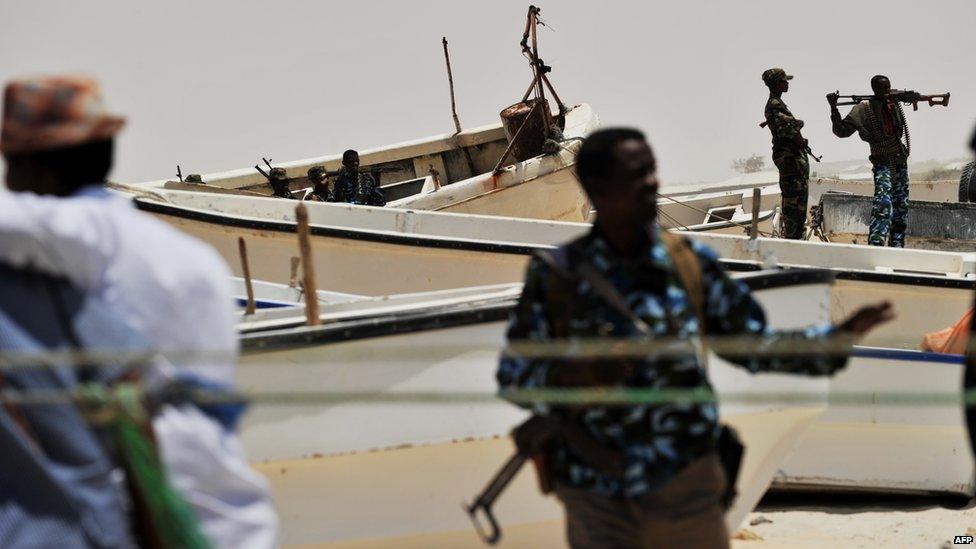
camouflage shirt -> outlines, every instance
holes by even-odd
[[[636,497],[660,487],[692,460],[710,450],[719,431],[715,404],[668,403],[664,404],[586,408],[575,421],[600,444],[623,453],[625,468],[624,477],[609,476],[591,467],[564,445],[556,445],[552,454],[553,473],[558,482],[615,497]],[[693,339],[701,332],[693,307],[677,277],[667,249],[656,235],[656,227],[650,228],[650,244],[637,260],[625,260],[616,255],[596,226],[589,234],[568,245],[569,257],[584,257],[615,287],[656,336],[687,339],[687,353],[651,354],[637,361],[624,387],[656,388],[711,389]],[[752,335],[757,336],[756,351],[770,350],[798,340],[825,341],[832,331],[826,326],[791,332],[768,331],[764,312],[743,283],[730,278],[720,266],[714,252],[694,242],[691,247],[700,261],[707,333],[714,335]],[[643,337],[632,322],[598,296],[586,282],[579,282],[570,293],[568,338],[624,338]],[[524,340],[543,341],[552,339],[552,317],[547,302],[551,271],[544,261],[534,258],[528,267],[523,294],[510,320],[507,336],[510,341]],[[558,360],[520,357],[513,351],[502,355],[496,377],[502,389],[552,387],[553,373],[564,363]],[[846,358],[817,353],[804,356],[739,356],[726,358],[753,372],[764,371],[827,375],[844,366]],[[538,413],[550,413],[555,410],[539,402],[532,407]]]
[[[343,167],[336,179],[334,186],[334,195],[335,201],[355,204],[377,206],[385,206],[384,193],[371,173],[360,171],[355,174]]]
[[[765,120],[772,135],[772,142],[774,153],[787,151],[802,154],[806,144],[800,132],[804,122],[796,119],[781,98],[771,95],[765,107]]]

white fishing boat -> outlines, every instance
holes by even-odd
[[[535,249],[550,247],[579,236],[589,229],[588,224],[353,206],[330,206],[313,204],[308,207],[317,286],[338,292],[365,295],[384,295],[521,281],[528,255]],[[292,201],[159,190],[135,198],[136,206],[213,245],[230,264],[236,275],[240,275],[237,239],[242,236],[247,240],[253,278],[287,284],[291,278],[291,258],[297,255],[294,206]],[[924,272],[939,276],[956,277],[976,273],[976,255],[916,250],[898,250],[760,238],[752,241],[740,236],[689,231],[689,236],[716,249],[723,259],[773,265],[837,268],[847,270]]]
[[[561,118],[563,139],[557,151],[524,160],[504,163],[497,173],[494,169],[509,145],[502,123],[360,151],[361,169],[384,169],[391,173],[377,173],[386,197],[388,208],[420,209],[434,211],[572,221],[583,221],[591,208],[572,171],[580,140],[599,126],[598,117],[589,105],[582,104],[571,108]],[[148,190],[173,189],[210,195],[211,201],[220,197],[247,196],[259,198],[272,194],[264,175],[249,167],[242,169],[202,175],[204,184],[167,180],[152,181],[131,186]],[[275,164],[286,171],[290,189],[302,196],[312,185],[307,178],[307,169],[319,165],[332,172],[341,166],[341,153]],[[342,204],[318,203],[315,207],[325,210],[344,208]]]
[[[708,232],[714,234],[730,234],[743,235],[750,233],[754,205],[754,190],[759,190],[759,211],[757,218],[759,235],[772,236],[777,228],[781,193],[777,184],[753,187],[741,188],[737,186],[730,188],[684,188],[670,192],[662,192],[658,201],[658,219],[662,227],[695,232]]]
[[[920,406],[910,403],[882,404],[888,391],[909,395],[957,391],[961,374],[961,358],[917,351],[923,335],[954,324],[971,305],[975,282],[958,274],[969,269],[965,255],[918,251],[873,249],[851,246],[835,246],[840,252],[831,264],[836,280],[830,290],[829,313],[832,322],[840,322],[859,307],[886,299],[892,301],[898,317],[871,333],[855,351],[847,369],[830,382],[830,390],[837,394],[855,393],[874,403],[869,406],[831,406],[824,419],[813,427],[796,457],[780,469],[775,486],[795,489],[828,488],[870,492],[889,491],[970,495],[975,491],[964,427],[957,406]],[[723,236],[703,238],[723,256],[737,260],[726,263],[731,268],[749,267],[757,258],[790,251],[797,243],[761,240],[752,244],[758,249],[736,245],[742,239]],[[927,263],[933,272],[921,273],[902,268],[892,258],[907,254]],[[332,320],[357,305],[350,304],[325,314]],[[518,289],[499,286],[506,299],[514,299]],[[291,324],[267,324],[263,327],[283,327],[299,322],[291,312]],[[890,267],[870,263],[887,256]],[[457,341],[478,340],[462,333]],[[823,247],[815,243],[802,243],[802,247]],[[423,296],[412,296],[416,306]],[[389,306],[397,306],[391,297]]]
[[[466,290],[468,294],[441,292],[425,307],[420,296],[391,296],[384,304],[374,299],[361,308],[352,303],[336,305],[325,326],[281,328],[286,321],[279,315],[277,329],[248,332],[243,338],[240,385],[256,391],[331,395],[332,400],[255,407],[243,425],[242,438],[258,469],[269,477],[282,521],[285,544],[363,543],[375,547],[450,540],[453,546],[479,543],[458,503],[474,496],[512,449],[503,437],[526,413],[507,403],[490,397],[496,388],[494,374],[504,339],[506,319],[519,290],[512,286]],[[719,395],[753,391],[768,396],[784,391],[802,391],[814,396],[814,402],[779,402],[769,397],[759,405],[737,401],[721,406],[722,420],[736,427],[748,448],[738,486],[741,495],[726,517],[733,530],[755,505],[796,444],[823,409],[827,387],[826,379],[753,376],[713,356],[708,371]],[[821,270],[792,273],[753,273],[740,275],[765,307],[774,327],[795,328],[827,322],[830,276]],[[524,473],[499,504],[497,516],[517,532],[558,543],[563,531],[548,524],[560,522],[561,512],[553,500],[532,492],[532,479]],[[342,398],[366,393],[366,401],[347,401]],[[412,400],[417,395],[442,396],[432,400]]]

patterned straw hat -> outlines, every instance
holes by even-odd
[[[22,79],[9,82],[4,90],[2,129],[0,133],[0,153],[7,155],[32,153],[68,147],[111,138],[121,129],[125,122],[124,118],[108,114],[105,109],[98,84],[93,79],[80,76],[55,76]]]

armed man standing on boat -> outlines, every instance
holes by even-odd
[[[339,202],[375,206],[385,206],[386,202],[383,191],[372,174],[359,170],[360,160],[358,152],[354,150],[346,150],[343,154],[342,165],[336,178],[334,189],[335,200]]]
[[[846,117],[842,118],[837,107],[839,97],[837,93],[826,94],[831,110],[832,131],[837,137],[845,138],[857,133],[861,139],[870,145],[870,160],[873,166],[873,175],[875,187],[868,241],[869,245],[880,246],[904,247],[908,216],[909,178],[907,162],[910,151],[907,143],[902,140],[908,133],[904,112],[898,102],[887,99],[892,90],[890,81],[885,75],[876,75],[871,80],[871,87],[874,93],[868,100],[855,104]]]
[[[782,94],[789,90],[789,81],[794,77],[781,68],[772,68],[763,72],[762,79],[770,92],[764,113],[765,121],[762,125],[767,125],[772,135],[772,158],[779,172],[779,182],[782,198],[782,237],[789,239],[800,239],[804,236],[807,211],[809,164],[807,156],[808,142],[800,133],[804,122],[795,118],[782,99]]]
[[[749,336],[756,338],[749,351],[725,357],[753,372],[766,371],[828,376],[846,365],[846,347],[857,337],[893,317],[889,302],[862,308],[840,325],[792,332],[770,332],[763,310],[743,284],[728,277],[710,249],[661,229],[656,225],[658,184],[655,158],[642,133],[632,129],[605,129],[588,136],[578,152],[576,168],[579,180],[599,215],[590,233],[550,253],[537,254],[528,266],[523,293],[511,319],[507,336],[512,347],[502,357],[496,377],[503,392],[537,388],[618,387],[712,391],[695,342],[702,334]],[[716,405],[710,403],[673,402],[661,404],[601,405],[568,408],[536,403],[531,408],[560,434],[541,454],[544,478],[552,476],[556,494],[565,507],[569,543],[573,548],[666,547],[726,548],[729,542],[723,515],[733,474],[717,456],[734,454],[734,439],[718,426]],[[668,349],[634,357],[556,359],[519,355],[518,342],[558,342],[614,337],[638,342],[668,338]],[[789,353],[793,343],[805,344],[806,354]]]

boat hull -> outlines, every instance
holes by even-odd
[[[516,282],[521,281],[531,248],[491,245],[454,248],[419,239],[409,242],[378,237],[372,240],[352,237],[338,231],[317,233],[310,239],[317,287],[343,293],[374,296]],[[176,228],[209,244],[226,260],[235,276],[242,276],[238,252],[238,238],[244,238],[247,243],[251,275],[256,279],[285,284],[291,280],[291,258],[299,256],[296,236],[291,228],[273,224],[224,224],[183,216],[169,215],[159,212],[158,217]]]
[[[917,393],[919,400],[927,395],[950,395],[961,391],[963,357],[922,352],[861,347],[856,350],[846,370],[831,379],[831,391],[865,395],[865,401],[857,405],[833,404],[811,429],[794,454],[777,475],[773,486],[779,489],[821,491],[825,489],[853,492],[927,494],[969,498],[974,494],[973,461],[960,404],[936,405],[919,403],[883,404],[888,393]]]
[[[356,540],[382,547],[420,540],[457,539],[474,542],[466,518],[457,505],[477,492],[511,450],[505,434],[527,414],[506,402],[490,398],[470,403],[461,399],[445,402],[352,402],[257,406],[244,423],[242,437],[251,457],[271,481],[287,544],[349,542]],[[490,395],[496,388],[494,374],[504,339],[509,303],[447,314],[437,311],[392,319],[361,320],[336,327],[306,328],[275,333],[256,332],[245,337],[239,376],[243,388],[258,391],[320,392],[367,391],[392,398],[420,393]],[[816,402],[798,406],[789,402],[748,403],[737,400],[720,406],[722,419],[737,429],[748,448],[739,483],[739,499],[727,516],[730,527],[736,527],[764,494],[764,490],[824,407]],[[786,329],[825,323],[829,315],[829,287],[822,273],[759,275],[749,277],[774,326]],[[754,376],[713,356],[709,359],[709,376],[718,393],[804,391],[826,401],[827,380],[778,375]],[[501,520],[535,524],[526,532],[538,536],[537,526],[552,535],[561,531],[546,525],[561,518],[558,505],[534,492],[533,482],[524,472],[498,509]],[[335,340],[315,342],[334,331]]]
[[[302,460],[271,461],[254,465],[268,478],[282,525],[282,544],[337,548],[430,547],[483,547],[460,503],[471,500],[514,452],[511,441],[506,437],[481,440],[470,440]],[[739,477],[739,502],[726,515],[727,526],[734,532],[761,497],[778,464],[790,454],[821,410],[796,409],[742,414],[723,417],[749,445]],[[562,509],[555,497],[540,495],[532,467],[525,466],[499,500],[494,511],[504,530],[500,547],[558,547],[566,543]]]

